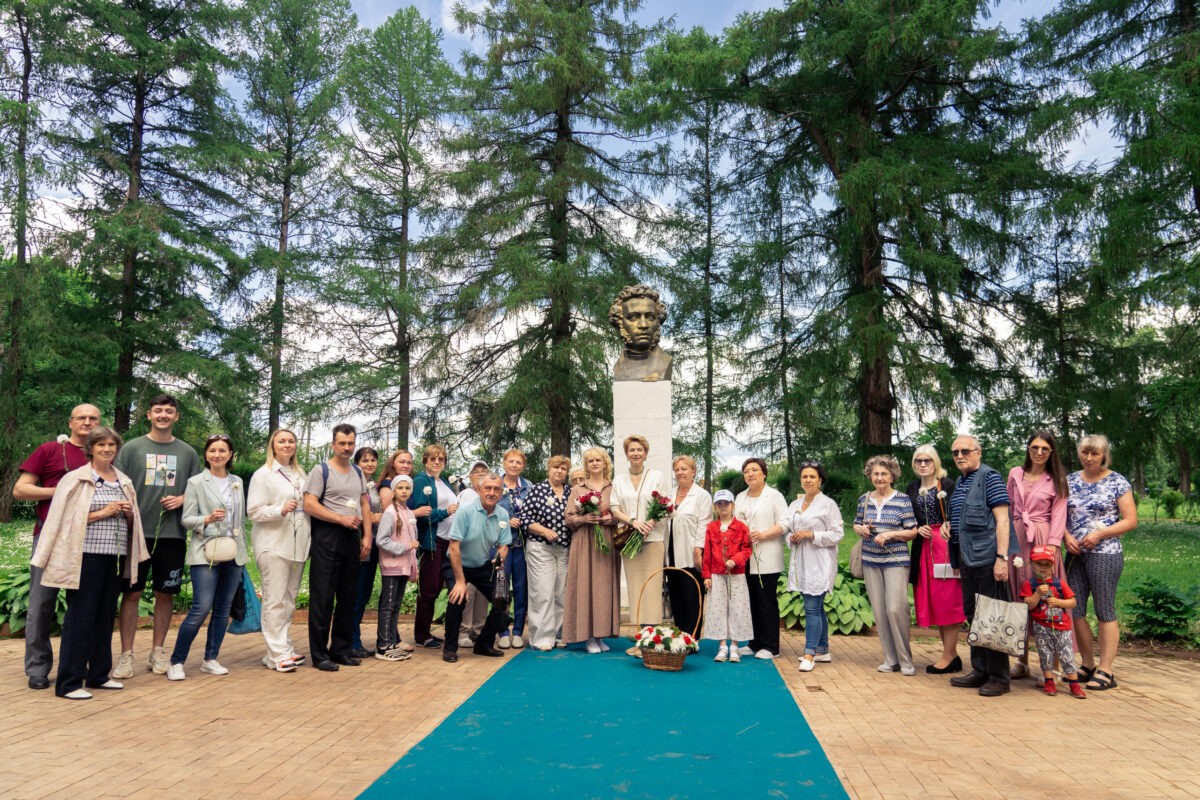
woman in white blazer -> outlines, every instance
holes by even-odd
[[[673,458],[672,469],[675,479],[672,498],[676,511],[667,521],[667,535],[666,552],[667,565],[687,570],[695,577],[696,581],[677,572],[669,571],[667,575],[667,588],[675,625],[690,633],[696,630],[700,619],[703,583],[701,569],[706,527],[713,518],[713,502],[710,493],[695,483],[697,464],[691,456],[681,455]]]
[[[648,580],[640,606],[640,619],[631,621],[641,626],[647,624],[660,624],[663,618],[662,598],[663,580],[662,573],[655,574],[664,564],[664,542],[666,526],[664,519],[654,522],[647,520],[647,512],[652,493],[656,492],[665,496],[669,490],[662,473],[646,466],[646,458],[649,452],[649,440],[639,435],[626,437],[623,443],[624,452],[629,462],[629,473],[618,475],[613,482],[612,499],[612,513],[617,522],[632,525],[644,535],[642,550],[632,559],[621,556],[631,606],[637,607],[638,592]],[[641,657],[641,650],[633,646],[626,651],[629,656]]]
[[[801,463],[799,478],[803,492],[790,504],[787,540],[790,547],[790,559],[787,589],[803,594],[805,614],[805,651],[800,661],[800,671],[812,671],[816,662],[830,662],[827,619],[824,607],[825,594],[833,589],[838,567],[838,545],[844,534],[842,515],[836,502],[820,491],[827,476],[822,466],[815,462]]]
[[[268,668],[281,672],[293,672],[306,658],[296,653],[289,635],[297,597],[309,551],[310,537],[310,519],[302,510],[302,492],[307,476],[296,459],[297,437],[290,429],[277,429],[268,438],[266,461],[251,477],[247,504],[248,515],[253,524],[251,535],[262,584],[262,632],[267,650],[261,662]]]
[[[192,606],[180,626],[167,675],[168,680],[177,681],[186,678],[183,667],[192,643],[210,612],[212,616],[208,629],[201,672],[214,675],[225,675],[229,671],[216,660],[228,625],[230,609],[236,592],[241,587],[242,569],[249,557],[243,531],[244,509],[242,480],[227,471],[233,457],[230,438],[224,434],[214,434],[206,440],[203,452],[206,470],[188,480],[181,522],[190,533],[186,563],[190,566],[193,596]]]

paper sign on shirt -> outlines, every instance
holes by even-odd
[[[176,482],[177,468],[177,456],[172,454],[158,454],[148,453],[146,457],[146,464],[144,484],[148,486],[155,486],[174,487]]]

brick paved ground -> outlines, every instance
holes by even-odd
[[[0,699],[5,713],[0,724],[0,798],[184,797],[347,798],[364,789],[499,668],[504,661],[463,654],[457,666],[443,664],[437,651],[419,650],[414,659],[397,665],[371,660],[331,675],[306,667],[293,674],[278,674],[260,667],[261,638],[228,636],[221,659],[233,672],[221,678],[199,674],[195,657],[184,682],[175,684],[141,670],[121,692],[101,693],[91,701],[71,702],[25,688],[19,640],[0,640]],[[1016,683],[1013,694],[994,700],[948,686],[944,677],[879,675],[877,639],[869,637],[833,637],[834,662],[805,675],[795,669],[803,636],[784,633],[784,654],[776,663],[852,798],[1147,798],[1200,796],[1200,664],[1170,659],[1123,656],[1116,662],[1120,689],[1081,700],[1043,697],[1029,680]],[[919,668],[934,656],[931,639],[913,642]],[[139,667],[144,666],[149,630],[139,632]],[[303,642],[305,629],[298,624],[294,634]],[[364,625],[368,643],[374,630]]]

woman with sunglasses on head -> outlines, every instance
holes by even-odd
[[[1020,563],[1010,559],[1009,582],[1013,598],[1019,597],[1024,582],[1033,579],[1033,585],[1038,585],[1032,571],[1031,553],[1033,548],[1047,546],[1059,551],[1066,531],[1067,506],[1069,494],[1066,471],[1059,456],[1055,438],[1049,430],[1035,430],[1027,441],[1025,458],[1022,466],[1013,468],[1008,474],[1007,489],[1010,500],[1010,515],[1016,535]],[[1029,676],[1027,651],[1011,668],[1009,677],[1017,679]],[[1054,577],[1062,587],[1068,583],[1062,558],[1054,561]]]
[[[119,592],[136,581],[139,562],[148,560],[132,481],[112,465],[123,441],[115,431],[99,425],[88,432],[83,449],[90,463],[66,473],[57,485],[30,564],[43,570],[42,583],[46,586],[66,589],[67,610],[63,625],[55,690],[57,697],[85,701],[93,696],[87,689],[121,690],[124,684],[111,679],[113,626]]]
[[[963,666],[957,649],[961,626],[965,620],[961,583],[950,563],[950,544],[941,534],[955,482],[947,476],[935,447],[927,444],[916,447],[910,464],[918,477],[907,485],[905,493],[909,497],[918,525],[911,552],[909,580],[912,584],[918,626],[938,629],[943,651],[935,663],[926,666],[925,671],[930,674],[946,674],[960,672]]]
[[[184,666],[192,642],[211,611],[212,617],[208,627],[201,672],[221,676],[229,672],[217,659],[228,625],[230,611],[235,594],[241,588],[242,570],[248,558],[243,528],[244,500],[241,480],[227,471],[234,457],[230,437],[224,434],[213,434],[206,440],[203,451],[205,470],[189,480],[185,492],[182,520],[185,530],[191,531],[186,562],[190,568],[193,593],[192,606],[179,628],[166,677],[172,681],[185,680]]]
[[[262,661],[267,668],[282,672],[293,672],[306,658],[296,653],[289,634],[299,588],[309,554],[310,540],[310,518],[303,511],[303,489],[308,477],[296,459],[297,437],[290,429],[277,429],[268,437],[265,464],[255,472],[250,481],[246,511],[253,524],[251,535],[262,584],[262,633],[268,650]]]

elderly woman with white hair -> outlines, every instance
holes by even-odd
[[[884,658],[877,670],[882,673],[900,671],[905,676],[915,675],[910,644],[910,613],[907,588],[910,563],[908,542],[917,536],[918,525],[909,496],[893,489],[893,484],[900,476],[900,467],[895,458],[889,455],[876,455],[866,461],[864,473],[875,489],[859,498],[854,529],[863,540],[862,557],[864,577]]]
[[[1083,469],[1068,476],[1068,531],[1064,539],[1069,553],[1068,582],[1078,601],[1073,611],[1076,638],[1080,653],[1080,673],[1088,679],[1087,690],[1098,691],[1116,688],[1117,684],[1113,669],[1119,638],[1115,599],[1117,586],[1124,564],[1121,536],[1138,527],[1136,504],[1129,480],[1110,469],[1111,451],[1108,439],[1101,435],[1087,435],[1080,440],[1077,451]],[[1093,600],[1099,634],[1099,664],[1094,654],[1095,640],[1086,617],[1089,597]]]
[[[930,674],[946,674],[962,671],[963,665],[957,649],[961,626],[965,619],[961,582],[951,565],[949,542],[940,534],[945,525],[949,499],[956,483],[948,477],[935,447],[926,444],[917,447],[912,456],[911,464],[917,478],[907,485],[905,494],[909,497],[918,526],[911,550],[909,580],[912,584],[917,623],[920,627],[937,628],[943,648],[941,656],[924,670]]]

